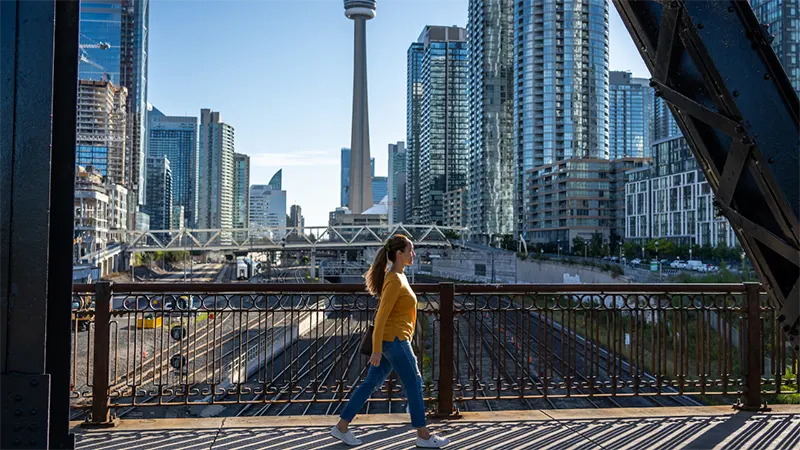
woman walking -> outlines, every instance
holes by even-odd
[[[393,235],[378,252],[365,278],[368,291],[379,298],[379,306],[375,317],[369,370],[366,378],[353,392],[337,423],[331,430],[331,435],[349,445],[361,445],[360,441],[348,429],[349,424],[371,395],[382,385],[393,368],[396,372],[405,388],[412,425],[417,431],[416,446],[428,448],[441,448],[449,443],[448,439],[431,435],[426,426],[422,389],[422,379],[411,345],[411,341],[416,321],[417,299],[404,274],[405,266],[412,264],[415,255],[412,241],[402,235]],[[387,264],[391,262],[391,267],[387,272]]]

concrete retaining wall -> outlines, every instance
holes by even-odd
[[[565,264],[552,261],[517,261],[517,279],[519,283],[528,283],[532,284],[539,283],[565,283],[565,273],[573,278],[576,274],[580,279],[580,283],[630,283],[629,279],[623,276],[619,276],[615,278],[609,273],[596,268]]]

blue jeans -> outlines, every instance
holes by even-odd
[[[349,401],[339,417],[348,422],[352,421],[356,414],[363,406],[371,395],[382,386],[392,369],[396,371],[405,389],[410,413],[412,426],[416,428],[424,427],[426,423],[422,391],[422,378],[417,366],[417,361],[409,341],[401,341],[397,338],[392,341],[382,341],[382,358],[378,367],[370,365],[367,377],[351,394]]]

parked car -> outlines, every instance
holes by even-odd
[[[637,265],[641,264],[641,260],[639,258],[635,258],[630,261],[631,266],[632,265]]]

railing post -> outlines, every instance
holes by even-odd
[[[92,390],[93,396],[90,416],[82,426],[86,427],[114,427],[119,419],[112,419],[110,414],[109,383],[110,351],[110,328],[112,289],[112,282],[97,282],[95,286],[95,306],[94,327],[95,331],[93,355],[94,361],[94,368],[92,380]]]
[[[757,411],[761,409],[761,368],[763,345],[760,312],[760,283],[746,282],[745,287],[746,327],[745,334],[746,340],[743,352],[746,356],[745,375],[744,404],[739,407],[743,410]]]
[[[458,417],[458,411],[454,408],[453,397],[454,338],[454,307],[455,287],[453,283],[440,283],[439,288],[440,312],[440,340],[438,394],[436,417]]]

